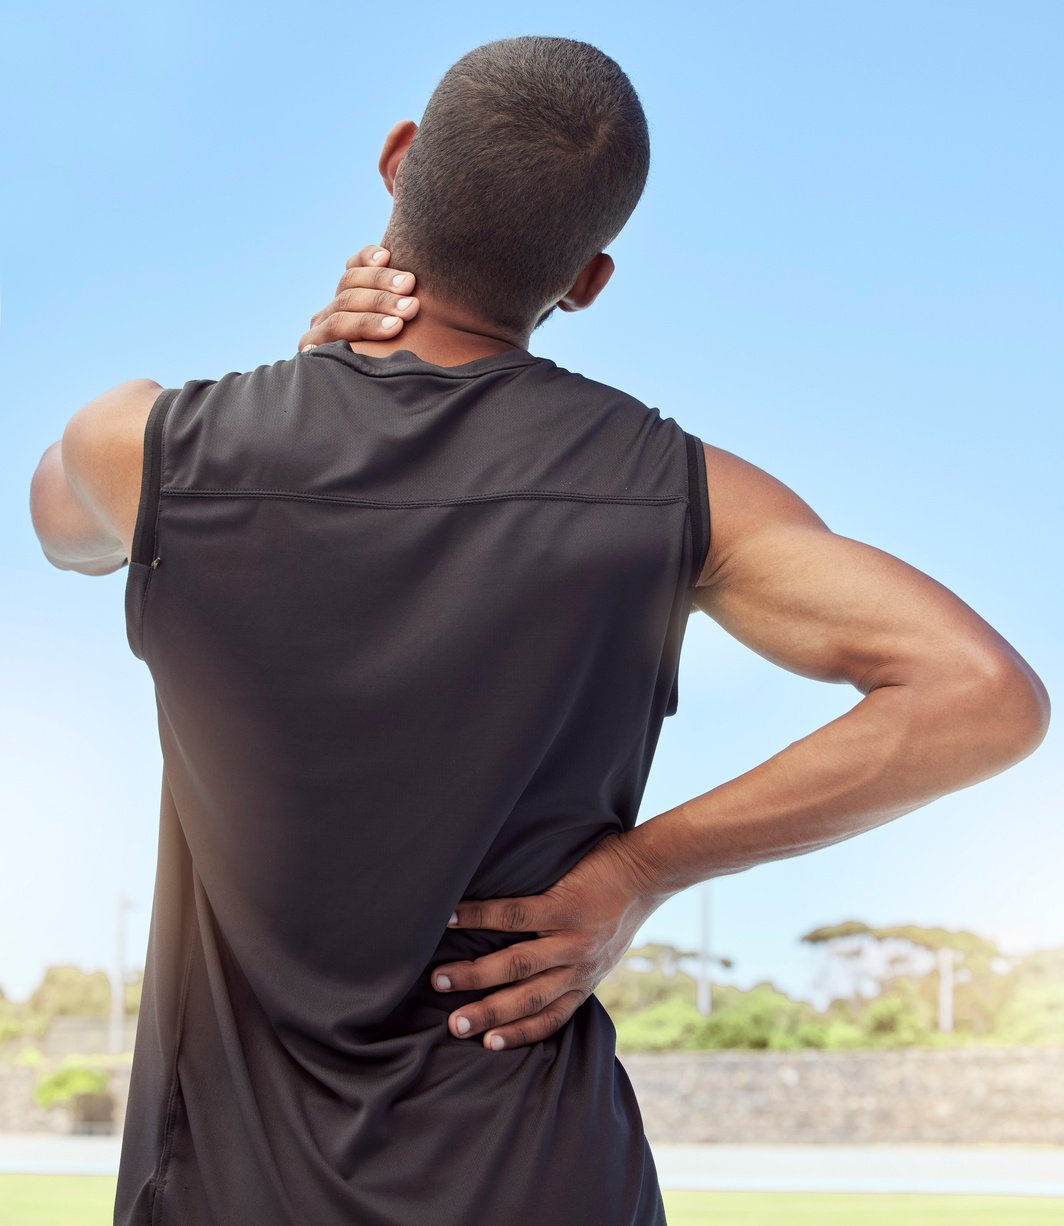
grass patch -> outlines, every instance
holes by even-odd
[[[0,1178],[0,1219],[4,1226],[112,1226],[116,1178],[108,1175],[79,1175],[75,1176],[16,1174],[2,1174]]]
[[[663,1190],[668,1226],[852,1226],[855,1222],[865,1226],[1061,1226],[1061,1199],[1050,1197],[1025,1197],[901,1194],[803,1193],[767,1192],[761,1193],[676,1191]]]

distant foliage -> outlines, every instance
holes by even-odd
[[[998,1018],[997,1032],[1002,1041],[1016,1045],[1039,1045],[1043,1044],[1064,1045],[1064,981],[1041,983],[1029,983],[1020,988],[1012,998],[1006,1002]]]
[[[32,1011],[49,1017],[66,1016],[106,1017],[109,1013],[111,990],[109,978],[104,971],[86,972],[72,965],[48,966],[41,983],[29,999]]]
[[[736,1049],[741,1050],[847,1049],[984,1044],[1064,1045],[1064,950],[1042,950],[1022,957],[1005,958],[991,941],[973,934],[907,926],[873,930],[855,920],[804,937],[811,943],[845,942],[846,958],[864,957],[864,975],[874,966],[879,991],[870,997],[857,992],[832,1001],[824,1011],[789,997],[767,981],[747,990],[714,983],[708,1016],[698,1010],[696,977],[688,970],[695,952],[659,945],[633,948],[595,991],[616,1025],[618,1050],[639,1051]],[[939,1027],[941,1002],[937,970],[897,954],[898,941],[925,950],[952,949],[959,969],[953,987],[953,1030],[942,1031]],[[853,951],[869,941],[891,943],[877,961]]]
[[[103,1093],[107,1088],[110,1079],[107,1071],[82,1064],[71,1064],[53,1071],[38,1080],[33,1091],[35,1101],[43,1107],[47,1108],[60,1103],[69,1101],[78,1095]]]
[[[16,1012],[0,1014],[0,1047],[10,1040],[26,1037],[39,1039],[44,1033],[50,1020],[47,1016],[31,1014],[23,1010]]]

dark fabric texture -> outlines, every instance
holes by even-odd
[[[676,423],[625,393],[518,350],[443,369],[402,351],[371,359],[336,341],[290,359],[160,392],[146,427],[143,491],[126,587],[127,640],[154,679],[163,763],[158,867],[114,1217],[116,1226],[589,1226],[660,1226],[665,1219],[655,1168],[609,1016],[593,994],[559,1032],[533,1045],[496,1052],[448,1033],[447,1015],[488,991],[439,993],[430,984],[432,968],[529,939],[529,935],[446,928],[458,901],[543,892],[606,835],[633,827],[663,720],[677,708],[679,654],[709,531],[702,446]]]

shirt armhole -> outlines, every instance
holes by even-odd
[[[162,433],[168,411],[181,389],[162,389],[156,398],[145,422],[140,496],[125,586],[125,610],[127,641],[134,655],[143,661],[143,625],[144,609],[149,583],[157,562],[156,545],[158,510],[162,480]]]
[[[687,454],[688,488],[688,519],[691,537],[691,572],[689,582],[691,588],[695,587],[705,565],[710,541],[710,519],[704,449],[702,439],[684,430]]]

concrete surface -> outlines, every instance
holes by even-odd
[[[667,1189],[766,1191],[836,1191],[1023,1195],[1064,1197],[1064,1147],[1044,1146],[894,1144],[872,1145],[839,1145],[675,1144],[655,1143],[652,1147],[661,1185]],[[120,1149],[120,1136],[0,1133],[0,1173],[83,1174],[116,1174]]]

